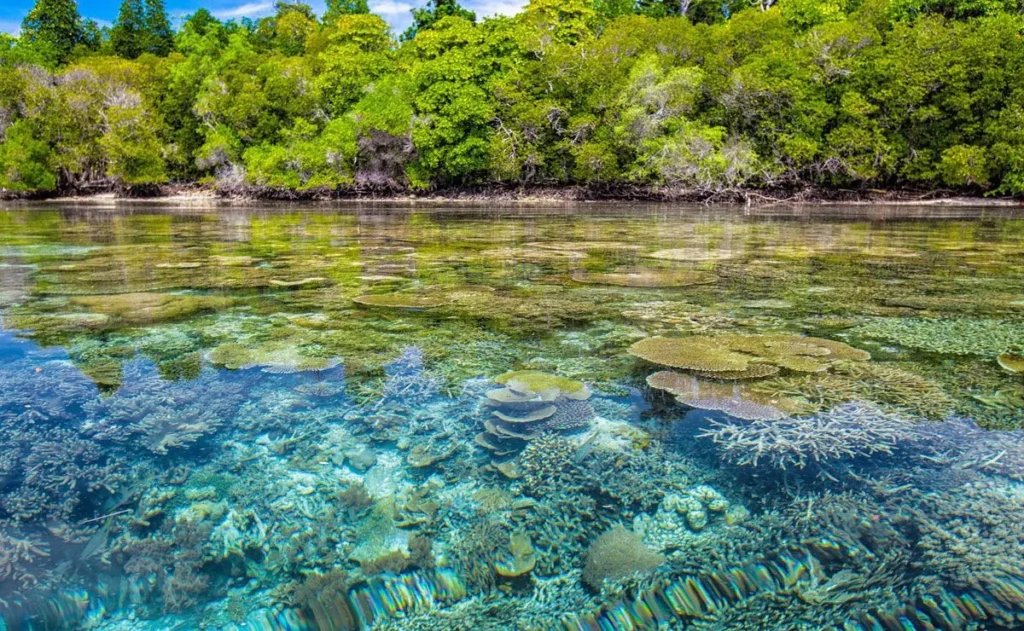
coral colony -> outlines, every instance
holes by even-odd
[[[941,224],[763,223],[735,217],[605,216],[595,225],[577,217],[264,212],[173,217],[155,211],[95,218],[40,210],[0,212],[0,446],[0,629],[307,631],[494,629],[597,631],[656,629],[1012,630],[1024,627],[1024,299],[1021,221],[994,219],[981,240],[953,243]]]

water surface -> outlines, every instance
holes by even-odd
[[[13,207],[0,213],[0,629],[625,629],[1020,628],[1024,619],[1024,218],[1011,211],[919,208],[744,209],[596,204],[569,208],[529,209],[367,206],[192,209],[161,206]]]

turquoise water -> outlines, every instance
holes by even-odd
[[[1024,218],[1013,211],[927,208],[744,209],[596,204],[572,208],[423,208],[384,206],[189,209],[154,205],[8,208],[0,217],[0,629],[800,629],[1011,629],[1024,627],[1024,249]]]

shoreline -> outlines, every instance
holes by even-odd
[[[825,189],[808,189],[797,192],[765,191],[754,189],[715,194],[686,190],[631,189],[597,190],[580,187],[558,187],[447,189],[421,193],[396,192],[316,191],[299,192],[253,187],[227,192],[201,186],[167,185],[141,193],[106,191],[83,193],[35,195],[16,195],[0,193],[0,202],[40,204],[174,204],[196,206],[241,206],[265,203],[297,202],[323,204],[342,203],[417,203],[470,204],[483,202],[521,205],[594,203],[709,204],[756,207],[775,206],[858,206],[865,205],[1018,208],[1024,208],[1024,199],[1017,197],[988,197],[980,195],[957,194],[953,191],[918,191],[902,189],[839,190]]]

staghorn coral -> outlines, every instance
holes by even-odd
[[[495,586],[497,578],[494,564],[505,560],[506,549],[512,530],[507,524],[493,520],[490,516],[486,516],[458,529],[450,541],[450,552],[453,566],[469,587],[482,591],[488,591]]]
[[[313,572],[285,587],[278,596],[280,600],[310,613],[319,629],[330,629],[341,631],[357,628],[356,618],[349,601],[348,592],[350,581],[348,574],[341,569],[333,569],[325,573]]]
[[[847,401],[858,400],[870,401],[891,407],[904,414],[932,420],[942,420],[954,409],[954,399],[932,380],[894,365],[884,363],[852,362],[838,362],[829,373],[780,376],[767,379],[750,385],[749,389],[759,394],[775,398],[793,398],[802,399],[817,409],[826,409]]]
[[[912,349],[948,355],[971,355],[994,356],[1008,352],[1024,349],[1024,327],[1020,322],[989,319],[943,319],[877,318],[852,330],[853,334],[871,338],[878,338]]]
[[[651,572],[666,560],[663,556],[646,547],[640,536],[622,526],[616,526],[599,536],[588,549],[582,576],[583,582],[596,591],[601,591],[606,580],[623,578],[637,574],[645,574]]]
[[[922,453],[921,457],[928,462],[950,463],[954,469],[970,469],[1004,477],[1024,483],[1024,430],[1009,431],[989,430],[983,429],[970,419],[955,416],[944,422],[918,428],[923,440],[919,443]]]
[[[873,405],[860,403],[847,403],[831,410],[810,416],[771,420],[759,420],[743,423],[711,421],[710,428],[704,430],[697,436],[711,439],[719,448],[724,457],[738,464],[756,466],[763,461],[782,470],[792,466],[803,468],[812,462],[819,463],[838,459],[859,457],[879,453],[892,453],[899,443],[915,438],[914,423],[906,418],[883,412]]]
[[[0,523],[0,604],[4,603],[4,598],[16,594],[27,593],[41,582],[43,569],[36,567],[39,562],[50,556],[50,551],[46,543],[36,536],[25,534]]]
[[[85,406],[93,418],[82,427],[86,434],[100,440],[124,443],[139,435],[143,445],[152,452],[163,455],[176,448],[185,448],[213,432],[235,417],[239,406],[244,399],[241,384],[227,379],[215,370],[209,369],[202,372],[197,379],[186,382],[166,382],[149,362],[135,361],[125,366],[126,383],[117,393],[105,399],[93,401]]]
[[[961,483],[942,494],[920,494],[919,501],[912,512],[915,528],[920,532],[915,547],[919,555],[915,563],[919,570],[935,577],[940,577],[957,589],[973,589],[998,575],[1016,575],[1024,565],[1024,534],[1020,527],[1024,517],[1024,494],[1020,489],[978,476]]]
[[[44,429],[23,428],[19,432],[0,428],[0,439],[7,449],[3,467],[7,470],[0,498],[0,514],[16,521],[27,522],[43,517],[71,521],[82,510],[89,510],[114,496],[127,484],[131,470],[123,460],[94,442],[69,429],[56,428]]]

